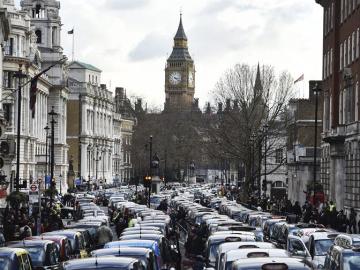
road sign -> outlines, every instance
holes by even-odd
[[[38,190],[38,186],[35,184],[31,184],[30,187],[30,191],[33,192],[37,192]]]
[[[51,177],[52,176],[49,175],[45,176],[45,183],[46,185],[50,185],[51,183]]]

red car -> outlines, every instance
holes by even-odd
[[[71,246],[69,239],[65,236],[47,235],[43,235],[45,236],[34,236],[26,238],[28,240],[50,240],[56,243],[59,253],[59,258],[61,262],[62,262],[66,261],[75,257],[72,253]]]

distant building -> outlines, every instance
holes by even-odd
[[[100,84],[101,78],[101,70],[89,64],[77,61],[70,63],[68,67],[69,73],[69,98],[67,110],[68,117],[67,126],[67,142],[69,146],[69,157],[73,162],[75,176],[80,177],[85,181],[89,183],[99,185],[107,183],[112,183],[113,177],[112,171],[114,150],[113,123],[114,102],[111,91],[106,88],[106,85]]]
[[[288,180],[288,197],[293,203],[299,201],[302,206],[307,198],[307,193],[312,186],[314,177],[314,151],[315,129],[315,97],[313,90],[315,83],[322,83],[318,81],[310,81],[309,88],[309,99],[291,99],[288,106],[289,115],[288,113],[289,123],[287,134],[287,158]],[[322,126],[323,96],[321,92],[318,97],[318,112],[317,139],[316,178],[319,184],[320,182],[320,161],[321,151],[320,146]]]
[[[324,93],[324,107],[323,136],[321,164],[321,182],[325,191],[326,199],[336,202],[337,210],[354,208],[360,214],[360,154],[359,137],[360,133],[359,124],[359,103],[360,53],[360,1],[315,0],[323,7],[323,76],[322,89]]]
[[[195,68],[194,63],[188,51],[187,37],[184,30],[181,15],[180,17],[180,21],[177,32],[174,38],[174,44],[172,52],[170,56],[167,60],[167,63],[165,69],[165,91],[166,97],[164,110],[169,112],[174,111],[191,111],[194,103],[195,83]]]
[[[133,168],[133,163],[131,155],[131,151],[134,129],[137,122],[134,109],[132,106],[130,101],[126,95],[126,89],[119,87],[115,89],[115,114],[121,115],[121,124],[120,126],[121,136],[116,138],[117,152],[116,165],[116,173],[119,174],[119,179],[121,183],[128,183],[134,175]],[[141,104],[137,105],[141,111]],[[116,135],[119,136],[119,134]]]

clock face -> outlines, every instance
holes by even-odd
[[[194,76],[193,72],[190,71],[188,76],[189,86],[192,87],[194,86]]]
[[[172,72],[169,77],[169,81],[172,85],[176,85],[180,83],[181,81],[181,73],[176,71],[177,72]]]

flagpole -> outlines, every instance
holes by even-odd
[[[73,47],[75,47],[74,42],[75,44],[75,35],[74,26],[72,32],[73,30],[72,38],[73,36],[72,43],[72,61],[74,61],[74,52],[75,48]]]

